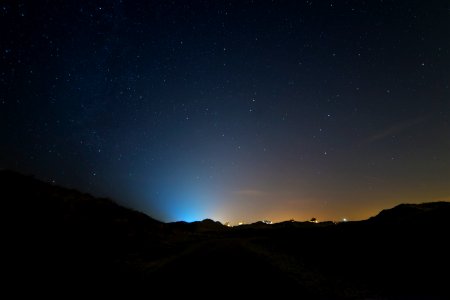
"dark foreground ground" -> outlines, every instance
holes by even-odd
[[[450,203],[444,202],[415,205],[401,205],[385,211],[366,221],[335,224],[331,223],[318,223],[287,222],[270,225],[259,223],[231,228],[209,220],[192,223],[161,223],[141,213],[124,208],[106,199],[100,199],[75,191],[55,186],[9,171],[1,171],[0,176],[5,236],[3,240],[3,271],[6,276],[3,285],[17,297],[25,294],[54,296],[61,298],[76,296],[122,296],[126,298],[146,298],[161,299],[178,297],[213,298],[275,298],[288,297],[296,299],[450,299],[449,271],[450,267],[450,248],[448,244],[450,224]]]

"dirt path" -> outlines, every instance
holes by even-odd
[[[207,296],[208,294],[215,293],[222,296],[237,296],[245,294],[260,295],[276,294],[280,295],[290,292],[300,292],[294,281],[285,274],[273,266],[263,257],[248,249],[240,239],[219,239],[205,242],[191,247],[177,257],[172,259],[159,267],[152,275],[157,287],[162,288],[168,295],[184,293],[191,295]]]

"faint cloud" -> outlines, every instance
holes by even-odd
[[[241,196],[245,196],[256,197],[267,195],[267,193],[261,190],[253,189],[242,189],[244,190],[240,190],[234,191],[234,194]]]
[[[426,117],[420,117],[418,118],[412,119],[407,121],[401,122],[395,124],[390,127],[378,132],[371,136],[370,136],[363,141],[366,143],[372,143],[377,141],[382,140],[391,136],[399,134],[407,130],[411,127],[424,121],[428,118]]]

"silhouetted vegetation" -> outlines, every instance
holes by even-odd
[[[21,287],[17,292],[26,291],[49,294],[64,290],[65,295],[95,291],[105,294],[125,293],[128,297],[140,294],[158,298],[180,295],[201,297],[232,296],[239,298],[245,296],[288,295],[295,298],[339,298],[348,299],[371,298],[381,299],[404,298],[450,298],[446,274],[450,266],[448,239],[450,224],[450,203],[444,202],[399,205],[365,221],[340,223],[321,223],[288,221],[271,225],[261,222],[231,228],[209,219],[198,222],[162,223],[143,214],[120,206],[107,199],[101,199],[72,190],[53,185],[9,171],[1,171],[0,176],[4,219],[6,223],[8,259],[12,263],[8,270],[11,281]]]

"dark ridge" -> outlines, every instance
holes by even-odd
[[[219,231],[228,230],[229,228],[218,221],[214,221],[210,219],[205,219],[201,221],[187,222],[181,221],[169,223],[167,224],[170,228],[182,231],[197,232],[204,232]]]
[[[163,223],[153,219],[142,213],[123,207],[106,198],[96,198],[90,195],[58,186],[7,170],[1,170],[0,175],[3,219],[5,223],[11,253],[17,262],[11,271],[12,277],[27,284],[31,284],[38,290],[44,288],[46,282],[61,288],[78,284],[85,287],[89,285],[97,287],[114,285],[119,281],[119,286],[133,285],[137,275],[136,267],[129,257],[141,252],[142,257],[160,257],[168,251],[164,241],[166,234]]]
[[[24,212],[32,210],[32,217],[47,221],[59,219],[62,215],[65,221],[70,221],[101,222],[99,221],[115,222],[132,226],[153,226],[162,224],[162,223],[140,212],[119,205],[110,199],[104,198],[97,198],[85,193],[72,189],[65,188],[38,180],[31,176],[27,176],[8,170],[2,170],[0,173],[0,180],[2,185],[3,203],[11,207],[11,209],[23,209]]]
[[[433,224],[443,223],[442,225],[448,221],[446,217],[450,215],[450,202],[428,202],[430,203],[412,204],[401,204],[390,209],[382,210],[377,216],[371,217],[368,221],[387,225],[391,225],[398,224],[396,225]]]

